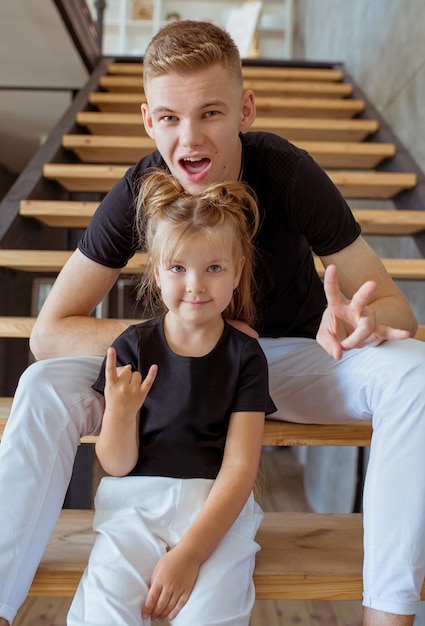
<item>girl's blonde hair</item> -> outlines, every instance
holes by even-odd
[[[185,74],[203,69],[215,64],[221,64],[230,74],[234,82],[242,91],[243,86],[241,58],[236,44],[226,31],[210,23],[190,20],[183,20],[166,25],[152,39],[147,48],[143,60],[143,73],[145,89],[149,78],[172,73],[179,74]]]
[[[216,183],[208,186],[204,191],[196,195],[188,194],[173,176],[163,171],[154,171],[142,181],[136,208],[136,229],[140,247],[148,252],[149,260],[139,288],[138,297],[148,301],[152,311],[165,310],[155,276],[155,268],[162,264],[167,266],[177,254],[181,246],[185,245],[194,234],[203,233],[216,248],[229,247],[236,267],[245,259],[238,287],[234,291],[231,301],[223,313],[224,318],[241,320],[249,324],[254,322],[255,316],[253,297],[253,261],[254,251],[253,240],[259,225],[259,211],[253,196],[244,184],[239,182]]]

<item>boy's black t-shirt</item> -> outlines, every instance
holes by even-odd
[[[322,283],[314,268],[312,251],[319,256],[334,254],[354,242],[360,233],[360,227],[340,193],[326,174],[305,151],[299,149],[281,137],[270,133],[249,132],[241,135],[243,154],[243,180],[253,190],[260,208],[261,225],[256,241],[257,254],[255,274],[258,292],[256,297],[258,317],[256,328],[263,337],[298,336],[314,338],[326,303]],[[136,250],[133,228],[136,196],[144,174],[150,167],[167,167],[159,152],[154,152],[134,165],[108,194],[100,205],[79,244],[80,251],[95,262],[114,268],[123,267]]]
[[[188,357],[175,354],[168,346],[163,329],[163,315],[154,319],[128,328],[113,343],[117,353],[117,365],[131,364],[134,371],[139,371],[144,378],[153,362],[158,365],[157,377],[141,409],[140,422],[140,451],[138,463],[130,475],[168,476],[178,478],[215,478],[221,466],[229,421],[232,412],[249,411],[271,413],[277,410],[269,395],[267,361],[258,341],[247,336],[226,323],[221,337],[211,352],[201,357]],[[97,381],[92,387],[104,394],[105,380],[104,361]],[[248,421],[245,428],[251,427]]]

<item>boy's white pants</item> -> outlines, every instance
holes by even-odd
[[[279,410],[273,417],[308,423],[332,423],[373,417],[374,430],[364,496],[365,550],[364,577],[364,604],[375,609],[402,614],[413,614],[417,611],[425,566],[425,343],[413,340],[385,343],[378,347],[346,352],[341,361],[335,362],[314,340],[286,338],[261,340],[269,362],[271,395]],[[81,435],[97,432],[103,414],[103,400],[90,388],[97,376],[102,359],[98,357],[71,357],[42,361],[30,366],[22,376],[16,393],[12,411],[0,449],[0,615],[11,622],[25,598],[36,569],[58,518],[71,474],[75,454]],[[339,474],[344,476],[340,465],[332,480],[337,486]]]
[[[147,626],[152,620],[142,620],[141,612],[149,589],[148,585],[153,568],[162,556],[176,545],[201,511],[214,481],[201,479],[180,479],[157,477],[133,477],[117,478],[107,477],[102,480],[96,496],[94,526],[98,534],[88,565],[68,614],[67,626]],[[252,578],[256,553],[259,548],[254,539],[263,514],[251,495],[237,520],[209,558],[202,565],[193,590],[186,604],[171,624],[175,626],[247,626],[256,596]]]

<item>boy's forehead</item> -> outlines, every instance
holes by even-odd
[[[186,90],[186,96],[188,95],[187,86],[190,85],[191,90],[197,89],[212,93],[225,91],[232,87],[237,87],[237,82],[227,69],[219,63],[202,69],[196,69],[192,71],[187,71],[183,73],[173,72],[150,76],[145,77],[145,94],[148,100],[150,94],[167,96],[175,91]]]

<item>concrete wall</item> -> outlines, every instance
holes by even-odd
[[[296,19],[295,57],[316,60],[342,61],[359,86],[386,120],[421,168],[425,173],[425,38],[424,34],[425,14],[425,3],[420,0],[324,0],[295,0]]]
[[[425,37],[423,31],[425,20],[425,3],[420,0],[329,0],[295,0],[294,49],[294,59],[342,62],[347,72],[386,121],[421,169],[425,173]],[[368,241],[381,257],[422,257],[411,237],[367,237]],[[425,287],[423,282],[403,281],[398,284],[408,298],[420,323],[425,324]],[[381,203],[381,208],[390,208],[391,203]],[[351,206],[362,206],[360,202],[351,202]]]

